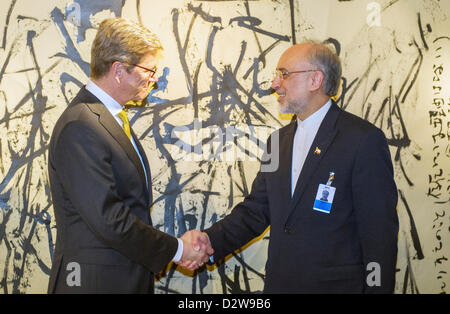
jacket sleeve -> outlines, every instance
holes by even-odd
[[[397,241],[399,225],[396,208],[398,199],[397,190],[393,175],[393,168],[389,150],[384,133],[377,128],[364,139],[358,151],[352,175],[352,188],[354,208],[356,215],[357,227],[361,244],[364,266],[366,270],[366,293],[390,293],[394,292],[395,281],[397,250]]]
[[[62,131],[56,144],[53,162],[66,196],[72,204],[76,212],[100,241],[106,245],[118,251],[131,260],[145,266],[153,272],[159,272],[171,261],[178,247],[177,239],[156,229],[140,220],[122,200],[116,188],[113,167],[111,163],[111,155],[109,146],[87,123],[70,122]]]
[[[267,229],[270,224],[270,217],[269,204],[267,196],[266,176],[264,172],[260,170],[257,175],[252,185],[250,194],[246,196],[242,202],[235,206],[231,213],[204,231],[209,235],[214,252],[213,258],[215,262],[218,262],[226,257],[227,255],[232,253],[263,233]],[[270,147],[270,136],[267,147]],[[263,158],[265,161],[267,158]]]

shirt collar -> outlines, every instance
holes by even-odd
[[[110,112],[113,116],[115,116],[121,111],[124,109],[118,102],[103,90],[91,80],[90,79],[86,85],[86,89],[99,99],[105,106]]]
[[[320,125],[326,114],[330,108],[332,103],[331,98],[328,102],[306,119],[302,121],[298,119],[297,120],[297,125],[301,128],[308,128],[316,126],[317,127]]]

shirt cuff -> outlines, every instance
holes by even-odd
[[[182,240],[178,238],[177,237],[178,243],[178,248],[176,253],[172,260],[174,262],[179,262],[181,260],[183,253],[184,245]]]

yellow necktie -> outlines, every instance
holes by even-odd
[[[118,113],[119,118],[122,120],[123,124],[123,126],[122,126],[126,134],[131,141],[131,135],[129,121],[127,116],[126,111],[124,108],[122,111]]]

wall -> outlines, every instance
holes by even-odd
[[[192,228],[204,228],[219,220],[248,193],[259,166],[260,148],[271,131],[289,123],[288,118],[277,114],[276,98],[268,90],[279,55],[289,46],[306,38],[327,39],[338,48],[343,62],[344,78],[338,105],[374,123],[385,132],[390,146],[399,194],[398,211],[400,222],[396,293],[446,293],[450,291],[450,190],[449,108],[450,104],[450,2],[433,0],[323,0],[319,1],[269,0],[236,1],[228,0],[183,0],[153,1],[147,0],[53,1],[5,0],[0,5],[0,288],[2,293],[42,293],[46,291],[56,230],[47,176],[47,147],[55,121],[89,76],[90,45],[99,22],[107,16],[122,16],[137,19],[160,36],[165,49],[157,90],[150,93],[148,106],[131,110],[131,122],[150,159],[153,183],[154,202],[152,217],[156,228],[177,236]],[[269,231],[219,267],[198,273],[185,272],[170,264],[156,284],[156,293],[232,293],[262,291]],[[248,134],[235,141],[233,134]],[[231,155],[221,153],[224,146]]]

